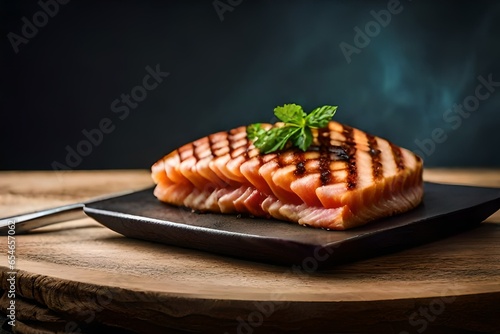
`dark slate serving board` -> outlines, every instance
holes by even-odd
[[[500,208],[500,189],[425,183],[425,194],[423,203],[412,211],[396,216],[379,220],[357,228],[346,231],[328,231],[275,220],[206,213],[200,214],[159,202],[153,195],[153,188],[118,197],[86,204],[84,209],[87,214],[105,226],[125,236],[221,254],[232,257],[285,265],[296,265],[313,270],[329,268],[338,264],[380,255],[436,240],[475,227]]]

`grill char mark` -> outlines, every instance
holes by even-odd
[[[214,143],[212,139],[212,136],[208,135],[210,136],[207,136],[208,140],[209,148],[211,156],[214,157],[214,153],[213,148]]]
[[[191,145],[191,149],[193,153],[193,157],[198,161],[200,160],[200,158],[198,154],[197,153],[195,142],[192,142]]]
[[[330,161],[331,163],[330,154],[328,149],[330,146],[330,130],[327,128],[323,128],[318,130],[318,140],[320,145],[319,150],[320,150],[319,165],[320,175],[320,179],[322,186],[329,184],[331,180]]]
[[[233,157],[233,153],[234,149],[233,144],[233,137],[231,131],[226,131],[228,143],[229,153],[230,157]]]
[[[404,160],[402,155],[401,148],[400,148],[392,143],[390,143],[391,151],[392,151],[395,162],[398,169],[398,170],[402,170],[406,168],[405,167]]]
[[[356,163],[356,148],[354,138],[354,128],[344,125],[343,128],[343,133],[346,138],[344,148],[343,146],[344,150],[347,154],[348,158],[348,164],[347,189],[352,190],[356,188],[358,175]]]
[[[318,129],[317,138],[318,145],[311,145],[308,149],[309,152],[319,152],[320,154],[318,159],[319,165],[318,171],[320,175],[320,181],[323,186],[332,183],[333,177],[330,168],[331,163],[335,161],[349,161],[349,156],[343,147],[334,145],[331,145],[332,131],[326,127],[322,129]],[[294,173],[298,178],[310,172],[317,172],[315,171],[307,171],[306,166],[307,160],[304,153],[298,150],[294,151],[295,159],[295,163],[296,169]],[[281,160],[278,161],[281,167]]]
[[[306,174],[307,171],[305,166],[306,162],[305,156],[303,152],[299,151],[298,151],[294,153],[295,159],[295,164],[296,168],[294,172],[294,174],[298,177],[300,177]]]
[[[296,169],[294,173],[295,175],[299,177],[305,174],[306,171],[305,166],[305,162],[303,161],[299,161],[296,165]]]
[[[370,134],[366,134],[368,144],[369,148],[369,153],[372,159],[372,170],[373,178],[374,180],[378,180],[382,178],[383,174],[383,166],[381,163],[381,158],[380,156],[381,152],[378,148],[378,144],[376,140],[375,136],[374,136]]]

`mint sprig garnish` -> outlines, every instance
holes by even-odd
[[[311,144],[313,139],[311,128],[321,128],[326,127],[328,123],[334,115],[338,106],[323,106],[315,109],[308,114],[305,113],[300,105],[294,104],[285,104],[274,109],[274,115],[285,124],[280,127],[273,127],[267,131],[258,123],[252,124],[247,127],[247,136],[260,151],[265,154],[284,149],[288,142],[305,152]]]

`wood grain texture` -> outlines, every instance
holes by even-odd
[[[104,328],[111,333],[114,327],[143,333],[187,331],[231,333],[288,332],[312,332],[415,333],[500,332],[499,312],[500,305],[500,217],[498,212],[478,228],[443,240],[392,254],[341,266],[329,271],[317,272],[300,263],[293,267],[282,267],[251,262],[185,249],[125,238],[88,218],[41,228],[29,234],[16,236],[17,276],[16,280],[18,332],[31,333],[74,332],[91,333]],[[142,189],[152,184],[147,171],[94,171],[65,173],[61,178],[49,172],[0,172],[0,211],[2,216],[74,202],[114,192]],[[426,170],[424,176],[427,181],[500,187],[500,170]],[[4,312],[7,305],[7,255],[0,262],[0,285],[3,295],[0,299],[0,309]],[[6,237],[2,237],[0,254],[6,254]]]

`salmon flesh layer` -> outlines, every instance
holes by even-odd
[[[384,139],[366,133],[362,131],[330,120],[326,128],[313,130],[313,143],[306,152],[291,148],[267,154],[261,154],[247,138],[246,127],[239,127],[227,132],[219,132],[185,145],[165,156],[152,166],[152,177],[156,184],[154,194],[159,200],[173,205],[187,207],[197,211],[233,214],[242,213],[257,217],[274,218],[325,229],[343,230],[364,224],[374,220],[410,210],[420,203],[423,196],[422,159],[406,149],[397,146]],[[268,128],[280,125],[262,124]]]

